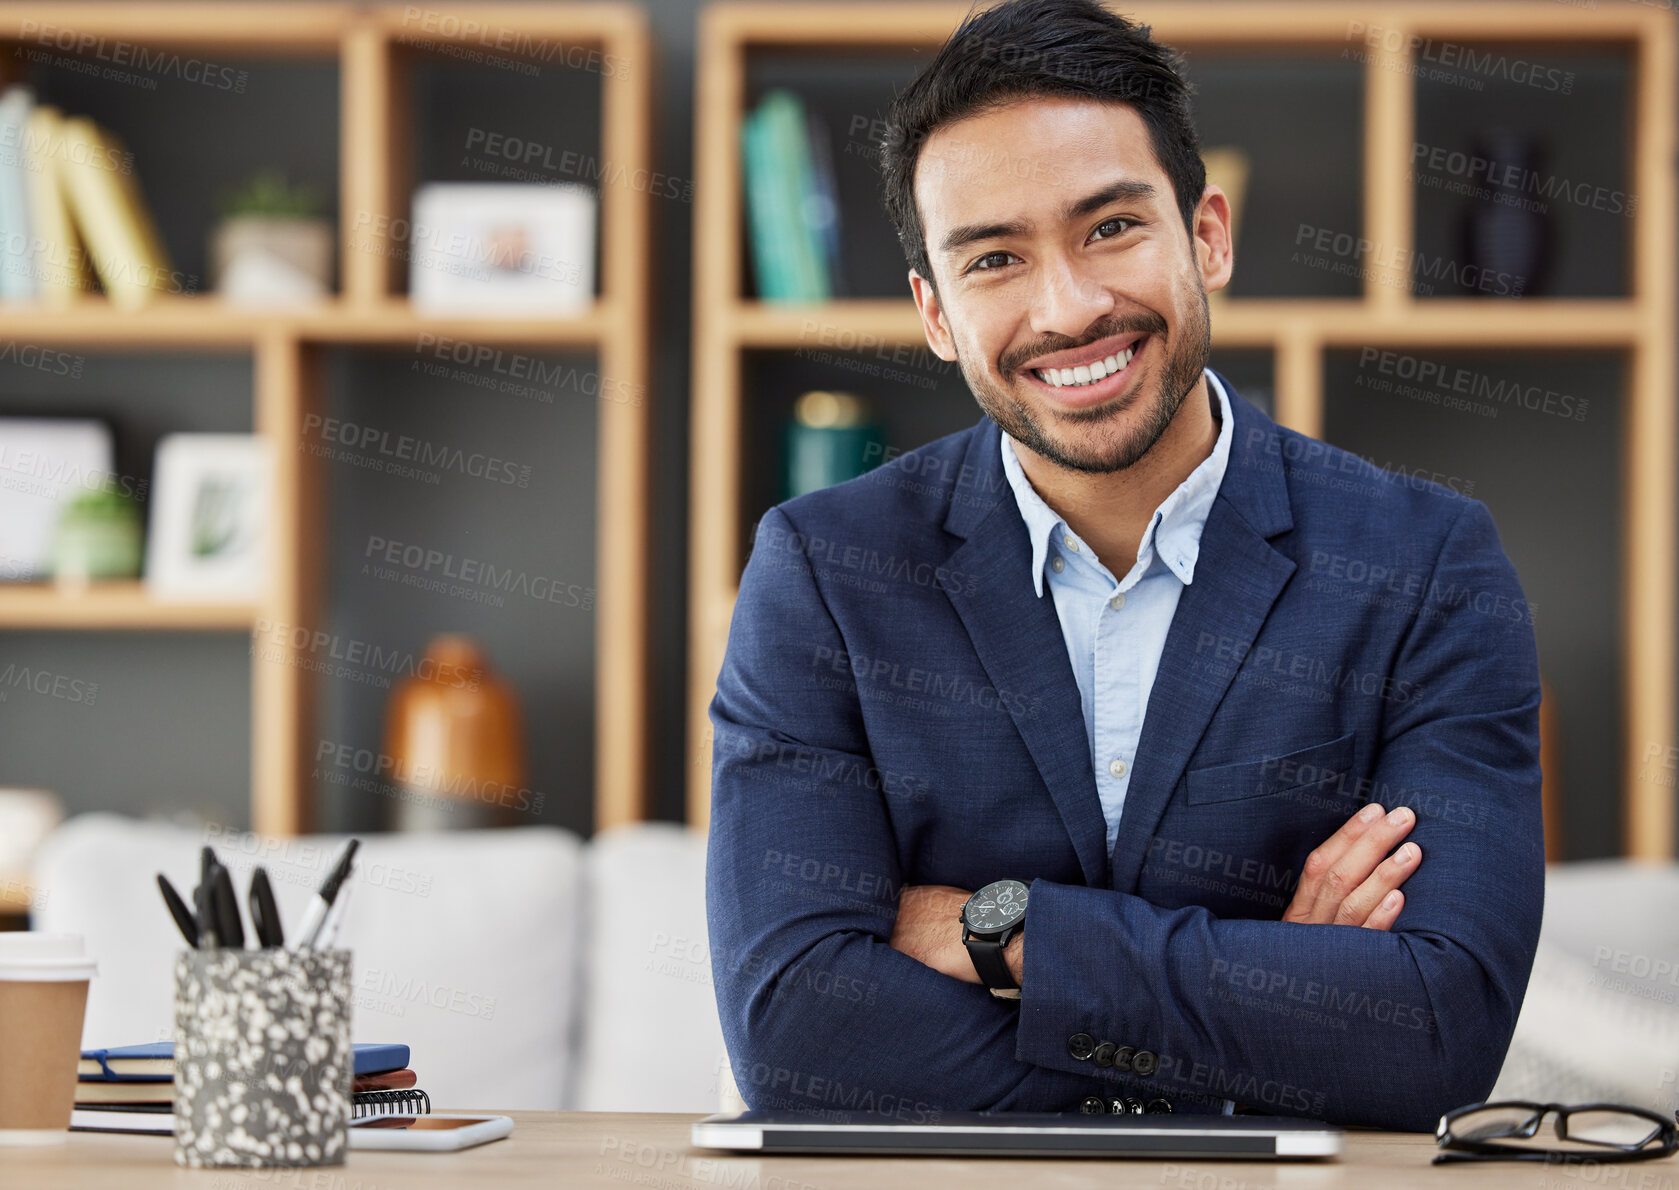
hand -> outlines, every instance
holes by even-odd
[[[1403,908],[1404,894],[1398,889],[1420,865],[1421,849],[1412,841],[1394,849],[1415,825],[1415,813],[1405,806],[1385,815],[1381,806],[1372,802],[1347,821],[1338,831],[1308,856],[1295,895],[1281,920],[1305,924],[1336,924],[1390,930]]]
[[[906,886],[900,896],[898,915],[890,941],[892,947],[943,974],[977,985],[982,983],[962,939],[961,910],[972,893],[952,886]],[[1015,934],[1004,950],[1004,959],[1018,986],[1022,982],[1023,972],[1024,930]]]

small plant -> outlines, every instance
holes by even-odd
[[[221,203],[223,216],[227,218],[254,217],[289,219],[309,219],[321,214],[324,209],[324,203],[320,190],[304,183],[292,185],[280,171],[266,170],[253,175],[242,187],[224,194]]]

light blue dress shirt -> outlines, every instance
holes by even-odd
[[[1105,817],[1108,852],[1114,848],[1148,700],[1181,592],[1194,578],[1202,532],[1226,471],[1233,431],[1229,398],[1211,371],[1206,374],[1221,425],[1210,455],[1157,507],[1143,535],[1134,561],[1120,579],[1092,551],[1038,495],[1023,471],[1008,434],[1001,435],[1001,460],[1031,540],[1034,588],[1041,599],[1047,577],[1079,691],[1098,793]]]

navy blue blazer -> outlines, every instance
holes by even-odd
[[[757,525],[713,705],[713,799],[706,889],[714,984],[735,1079],[750,1106],[927,1117],[948,1110],[1067,1111],[1089,1093],[1166,1099],[1180,1111],[1217,1111],[1225,1099],[1262,1111],[1404,1130],[1432,1130],[1441,1112],[1487,1096],[1508,1048],[1537,944],[1543,893],[1536,652],[1528,606],[1484,505],[1277,426],[1228,387],[1236,424],[1227,472],[1206,525],[1193,582],[1181,595],[1150,697],[1115,848],[1109,855],[1080,701],[1050,592],[1034,595],[1028,537],[999,460],[999,428],[988,419],[847,483],[772,508]],[[905,885],[977,887],[1007,876],[1031,882],[1019,1004],[935,972],[887,945]],[[1413,807],[1422,858],[1393,931],[1280,922],[1307,855],[1367,801]],[[1120,1070],[1088,1056],[1104,1040],[1118,1048]]]

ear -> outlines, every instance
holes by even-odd
[[[957,356],[951,331],[943,313],[939,299],[931,283],[913,269],[908,275],[912,293],[923,324],[924,334],[931,349],[938,357],[947,362],[954,362]]]
[[[1233,269],[1233,242],[1231,232],[1231,212],[1227,196],[1217,185],[1207,184],[1195,214],[1194,236],[1192,245],[1205,290],[1209,293],[1224,288],[1229,282]]]

